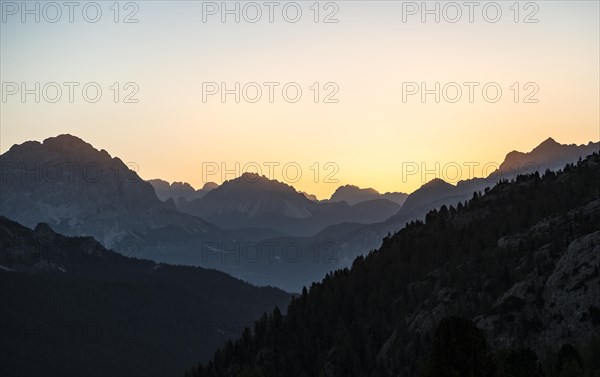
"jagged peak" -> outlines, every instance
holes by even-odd
[[[546,149],[555,147],[557,146],[561,146],[561,144],[556,141],[551,137],[549,137],[532,150],[532,152],[538,150]]]
[[[195,188],[190,184],[186,182],[182,182],[176,181],[169,185],[173,188],[181,188],[193,190],[195,191]]]

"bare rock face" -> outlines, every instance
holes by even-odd
[[[408,331],[426,336],[434,331],[437,324],[446,316],[459,315],[472,318],[478,327],[485,331],[488,341],[494,350],[519,344],[529,347],[542,356],[549,350],[566,343],[576,344],[596,333],[600,327],[600,227],[597,222],[600,217],[600,200],[594,200],[586,205],[571,211],[564,216],[544,218],[524,232],[500,238],[491,255],[511,262],[505,266],[504,271],[491,273],[472,266],[471,262],[467,261],[450,270],[441,268],[410,284],[407,290],[415,297],[422,300],[418,307],[406,320]],[[577,227],[587,221],[581,219],[590,219],[583,233],[563,243],[564,236],[571,227]],[[385,359],[388,346],[402,340],[399,331],[395,331],[386,342],[387,346],[381,350],[380,358]],[[490,287],[496,288],[505,285],[495,300],[489,302],[487,292]]]
[[[565,343],[574,343],[581,339],[585,339],[597,329],[600,324],[598,307],[600,303],[600,229],[573,239],[559,254],[552,251],[549,243],[544,244],[523,260],[522,269],[527,269],[526,264],[546,264],[553,267],[547,269],[535,268],[509,289],[493,304],[491,310],[477,317],[476,321],[479,326],[494,335],[491,337],[494,347],[504,347],[517,343],[523,343],[541,353],[546,349]],[[553,230],[560,228],[568,228],[570,220],[577,216],[597,216],[600,212],[600,201],[595,201],[580,209],[570,212],[566,219],[546,219],[530,229],[529,233],[510,239],[502,239],[499,243],[499,252],[522,245],[527,239],[543,238],[550,239]]]
[[[566,252],[559,261],[554,272],[548,279],[544,287],[544,307],[542,317],[544,321],[549,327],[542,332],[543,339],[549,344],[559,344],[570,339],[583,339],[595,329],[594,322],[600,300],[600,231],[578,238],[571,242]]]
[[[152,186],[140,178],[134,170],[117,157],[112,157],[104,150],[98,150],[79,138],[69,135],[62,135],[39,142],[28,142],[14,146],[0,157],[2,192],[0,196],[0,214],[31,228],[40,223],[46,223],[56,231],[69,235],[92,236],[105,246],[132,256],[154,258],[170,262],[170,253],[181,253],[202,242],[220,240],[224,238],[220,229],[196,217],[177,212],[173,202],[163,202],[158,199]],[[168,242],[168,235],[176,233],[180,236],[176,243]]]
[[[594,323],[600,296],[600,278],[598,273],[600,266],[600,231],[575,239],[569,245],[566,251],[556,264],[556,268],[549,276],[529,275],[509,289],[502,297],[495,302],[489,314],[477,317],[478,325],[493,334],[492,343],[496,348],[507,347],[517,342],[523,342],[533,349],[540,352],[557,344],[572,343],[588,337],[600,323]],[[537,252],[544,253],[544,249]]]

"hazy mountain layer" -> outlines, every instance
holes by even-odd
[[[183,200],[189,201],[203,197],[207,193],[219,186],[213,182],[208,182],[201,189],[195,190],[189,183],[183,182],[174,182],[170,184],[166,181],[158,179],[147,180],[154,188],[157,196],[160,200],[165,201],[172,199],[177,203],[178,201]]]
[[[40,224],[33,231],[0,216],[0,303],[0,329],[3,335],[0,340],[0,375],[98,375],[180,375],[185,368],[199,358],[207,358],[230,337],[239,336],[244,325],[248,325],[265,311],[288,302],[290,295],[274,288],[257,288],[220,272],[194,267],[174,266],[125,257],[104,248],[92,238],[66,237],[52,231],[48,225]]]
[[[344,201],[351,205],[370,200],[381,199],[386,199],[394,202],[402,206],[408,195],[409,194],[398,192],[389,192],[382,194],[371,188],[364,189],[353,185],[346,185],[338,187],[329,200],[335,202]]]
[[[327,226],[347,222],[354,222],[366,224],[378,222],[386,219],[398,212],[401,206],[392,201],[380,198],[351,205],[344,202],[317,202],[309,199],[303,194],[296,191],[292,186],[251,173],[246,173],[235,179],[227,181],[201,198],[188,202],[177,202],[178,208],[182,211],[195,215],[226,229],[234,229],[254,227],[268,228],[294,236],[307,236],[315,234]]]

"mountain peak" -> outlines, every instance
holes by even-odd
[[[263,178],[268,180],[269,179],[265,176],[264,175],[262,176],[257,173],[249,172],[245,172],[238,178],[241,180],[250,181],[248,182],[253,182]]]
[[[41,222],[36,226],[33,233],[34,237],[38,239],[53,240],[56,236],[56,234],[52,228],[47,223]]]
[[[51,142],[55,141],[66,142],[86,144],[90,145],[82,139],[76,136],[66,133],[68,134],[61,134],[56,136],[50,137],[45,139],[44,142]]]
[[[341,186],[335,191],[338,192],[344,192],[342,191],[351,192],[359,192],[370,193],[375,195],[379,195],[378,191],[372,188],[361,188],[355,185],[352,185],[349,184]]]
[[[347,185],[339,186],[336,190],[331,196],[330,200],[337,202],[344,201],[351,205],[353,205],[363,201],[372,200],[380,198],[381,194],[373,188],[361,188],[357,186],[348,184]]]
[[[567,163],[576,161],[579,157],[584,158],[588,155],[598,150],[598,143],[590,143],[587,145],[565,144],[561,144],[549,137],[529,152],[523,152],[513,151],[507,154],[499,169],[495,171],[490,175],[499,173],[508,177],[535,171],[543,172],[547,169],[555,170],[561,168]]]
[[[440,178],[435,178],[433,179],[421,186],[421,188],[428,188],[441,187],[452,186],[451,184],[447,182]]]
[[[208,182],[203,185],[202,190],[212,190],[218,187],[219,185],[217,183],[213,182]]]
[[[54,233],[53,229],[47,223],[41,222],[42,223],[38,223],[34,230],[36,232],[49,232]]]
[[[95,149],[92,145],[86,142],[82,139],[73,135],[69,134],[62,134],[57,136],[48,138],[44,140],[42,144],[47,146],[54,147],[66,147],[74,149],[83,150]]]
[[[535,150],[545,149],[552,148],[558,146],[562,145],[561,144],[557,142],[551,137],[549,137],[534,149]]]
[[[380,199],[386,199],[402,206],[408,195],[400,192],[387,192],[383,194],[372,188],[361,188],[355,185],[346,184],[338,187],[329,200],[333,202],[339,202],[344,201],[351,205],[357,204],[362,202]]]
[[[220,194],[218,193],[231,192],[248,193],[253,192],[267,193],[282,192],[292,193],[296,195],[301,196],[295,189],[295,188],[283,182],[281,182],[275,179],[271,179],[266,176],[250,172],[246,172],[236,178],[232,179],[226,181],[216,189],[211,191],[206,195],[210,194],[216,196]]]

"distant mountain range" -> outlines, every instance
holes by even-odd
[[[0,216],[0,319],[0,375],[64,375],[77,376],[136,375],[153,376],[180,375],[190,363],[195,363],[198,357],[206,359],[230,338],[240,336],[244,326],[249,325],[265,311],[278,305],[284,308],[291,296],[279,289],[255,287],[217,271],[194,267],[174,266],[126,257],[106,249],[91,237],[66,237],[56,233],[46,224],[39,224],[32,230]]]
[[[351,205],[370,200],[385,199],[392,201],[402,206],[408,195],[409,194],[398,192],[389,192],[382,194],[371,188],[367,188],[363,189],[353,185],[345,185],[339,187],[332,195],[329,200],[335,202],[344,201]]]
[[[296,236],[310,236],[328,226],[347,221],[366,224],[382,221],[397,213],[401,206],[390,200],[378,198],[365,201],[359,201],[352,205],[344,201],[336,202],[320,202],[308,199],[305,195],[295,190],[292,186],[251,173],[245,173],[241,176],[225,182],[202,197],[188,202],[178,202],[177,206],[180,211],[192,214],[226,229],[261,228]]]
[[[392,222],[400,220],[404,221],[413,217],[417,218],[422,216],[428,211],[444,204],[450,205],[469,199],[473,193],[492,186],[502,179],[513,179],[520,174],[527,174],[537,171],[542,174],[547,170],[554,170],[561,169],[565,164],[575,162],[580,158],[584,158],[600,149],[600,142],[590,143],[586,145],[565,145],[557,143],[554,139],[549,138],[528,153],[513,151],[508,153],[499,168],[484,178],[476,178],[459,181],[456,185],[452,185],[440,179],[435,179],[425,184],[408,197],[401,211],[388,221]]]
[[[455,205],[471,198],[475,192],[483,192],[486,188],[494,186],[500,179],[514,179],[516,175],[558,169],[600,150],[600,143],[589,143],[585,145],[562,145],[552,139],[548,139],[528,153],[514,152],[509,153],[500,168],[485,178],[475,178],[461,181],[454,185],[437,178],[426,183],[408,196],[401,209],[395,214],[383,222],[365,225],[348,222],[326,228],[317,234],[307,237],[275,237],[271,239],[262,240],[265,244],[272,243],[280,245],[275,252],[282,252],[285,245],[298,245],[301,250],[329,249],[329,253],[320,252],[330,256],[328,265],[311,263],[312,254],[306,255],[306,262],[310,267],[311,278],[314,274],[324,275],[329,269],[349,267],[356,257],[379,247],[383,238],[403,227],[412,220],[423,219],[430,210],[446,205]],[[310,284],[310,280],[304,278],[295,266],[283,265],[265,280],[261,280],[261,284],[270,284],[274,281],[279,282],[286,275],[285,286],[287,290],[298,291],[304,285]]]
[[[277,286],[295,292],[335,268],[349,266],[356,256],[378,247],[386,235],[401,228],[409,221],[423,218],[429,210],[464,201],[503,178],[511,178],[520,173],[553,169],[598,150],[600,143],[584,145],[561,145],[550,138],[528,153],[510,152],[498,171],[485,178],[466,180],[453,185],[437,179],[427,183],[411,194],[393,193],[380,194],[372,189],[362,189],[355,186],[341,186],[329,201],[312,200],[289,185],[254,174],[246,174],[217,186],[211,184],[199,191],[184,183],[169,184],[163,181],[153,180],[151,184],[142,180],[120,160],[72,135],[60,135],[41,142],[28,142],[14,146],[0,157],[2,188],[0,199],[0,214],[32,228],[41,222],[48,223],[55,231],[68,235],[92,236],[104,245],[126,255],[150,259],[161,262],[192,265],[215,268],[256,284]],[[246,254],[259,253],[255,258]]]
[[[414,219],[422,219],[427,212],[443,205],[453,205],[471,198],[474,192],[482,191],[494,185],[501,180],[511,180],[522,174],[528,174],[538,171],[541,175],[547,170],[555,171],[562,168],[568,163],[576,162],[579,158],[584,158],[600,150],[600,142],[593,143],[591,142],[586,145],[565,145],[557,143],[554,139],[549,138],[527,153],[513,151],[507,154],[504,160],[497,169],[485,178],[476,178],[460,181],[454,186],[439,179],[435,179],[425,184],[409,196],[401,210],[391,218],[385,221],[384,232],[392,231],[407,222]],[[374,229],[379,225],[373,225]]]
[[[165,201],[172,199],[177,203],[178,201],[183,199],[188,201],[201,198],[212,190],[218,187],[218,184],[211,182],[207,182],[201,189],[195,190],[189,183],[183,182],[174,182],[170,184],[169,182],[159,179],[147,180],[154,188],[157,196],[160,200]]]
[[[152,179],[148,181],[154,188],[158,198],[163,201],[167,201],[172,198],[176,203],[181,200],[190,201],[204,197],[206,194],[219,186],[216,182],[206,182],[202,188],[197,190],[186,182],[176,182],[170,183],[161,179]],[[337,188],[330,198],[323,201],[328,202],[339,202],[344,201],[350,205],[354,205],[362,202],[380,199],[386,199],[396,203],[402,205],[409,194],[398,192],[388,192],[381,194],[373,188],[362,188],[352,185],[344,185]],[[299,193],[304,195],[309,200],[317,202],[319,201],[315,195],[299,191]]]
[[[292,286],[266,277],[271,269],[287,263],[278,250],[272,257],[263,256],[260,263],[249,263],[244,253],[255,241],[290,235],[308,235],[316,233],[327,226],[349,220],[365,224],[384,220],[401,209],[398,204],[382,199],[367,201],[351,206],[344,202],[323,203],[309,200],[290,186],[261,177],[257,183],[249,182],[257,177],[244,176],[213,189],[200,199],[186,200],[199,193],[186,184],[167,184],[154,180],[153,185],[144,181],[120,160],[72,135],[62,135],[39,142],[28,142],[14,146],[0,157],[2,192],[0,196],[0,214],[29,227],[34,227],[41,222],[48,223],[55,231],[74,236],[92,236],[105,246],[126,255],[169,263],[194,265],[218,269],[255,283],[283,283],[279,286]],[[298,266],[297,274],[319,279],[321,269],[308,266],[309,272]],[[164,202],[155,194],[160,191]],[[225,230],[212,222],[231,229]],[[268,254],[269,246],[261,251]],[[175,197],[182,208],[177,208]],[[153,187],[164,187],[163,191]],[[203,191],[214,187],[209,185]]]

